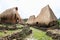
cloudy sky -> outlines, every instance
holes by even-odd
[[[58,19],[60,16],[60,0],[0,0],[0,13],[1,13],[5,10],[9,8],[16,7],[16,5],[19,9],[19,11],[18,11],[21,17],[23,18],[27,18],[32,15],[33,15],[37,16],[40,12],[43,7],[49,4],[54,13],[57,17]]]

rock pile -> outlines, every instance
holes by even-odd
[[[56,40],[60,40],[60,29],[53,29],[55,30],[50,29],[52,30],[47,30],[47,33],[46,34],[52,37],[52,39]]]
[[[14,33],[11,35],[6,36],[4,37],[0,37],[0,40],[11,40],[15,39],[18,40],[22,40],[27,36],[32,33],[32,29],[31,31],[30,28],[26,26],[26,27],[23,28],[22,31],[15,33]]]

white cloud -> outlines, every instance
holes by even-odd
[[[1,11],[3,11],[11,7],[13,7],[18,6],[20,15],[22,18],[27,18],[32,15],[36,15],[37,16],[40,12],[41,8],[42,8],[48,4],[49,4],[52,9],[57,17],[59,18],[60,16],[59,12],[60,14],[59,9],[60,11],[60,1],[58,0],[2,0],[0,1]]]

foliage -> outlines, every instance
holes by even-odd
[[[26,23],[27,19],[28,18],[26,18],[22,20],[24,20]]]
[[[60,26],[60,20],[58,20],[59,24]]]

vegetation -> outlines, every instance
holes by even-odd
[[[21,31],[23,29],[21,29],[23,26],[18,24],[17,27],[18,28],[20,29],[15,30],[0,30],[0,37],[2,37],[13,34],[13,33]],[[1,27],[3,25],[1,24],[0,24]],[[3,26],[5,26],[4,24]]]
[[[33,32],[33,37],[37,40],[51,40],[53,39],[45,34],[47,33],[40,30],[33,28],[31,28]]]
[[[52,38],[46,35],[46,32],[40,31],[42,30],[36,29],[31,27],[33,36],[34,39],[39,40],[52,40]],[[10,34],[10,35],[15,32],[21,31],[21,29],[17,29],[19,30],[9,30],[4,32],[6,32],[8,33],[0,32],[0,37],[2,37]],[[17,25],[18,28],[24,27],[22,25],[18,24]],[[24,32],[23,31],[23,33],[24,33]]]
[[[29,19],[27,18],[26,18],[22,20],[26,21],[25,22]]]
[[[59,27],[60,29],[60,18],[58,19]]]
[[[60,26],[60,19],[58,19],[59,24]]]
[[[13,34],[15,32],[21,31],[19,30],[7,30],[9,31],[5,30],[1,32],[0,33],[0,37],[2,37]]]

